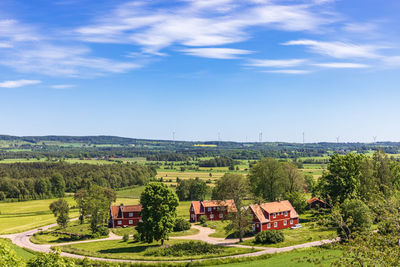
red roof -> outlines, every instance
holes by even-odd
[[[142,210],[142,206],[140,205],[122,205],[118,206],[111,206],[110,209],[112,218],[119,218],[118,216],[120,211],[123,212],[139,212]]]
[[[114,219],[114,217],[118,217],[119,210],[119,206],[111,206],[111,215]]]
[[[308,200],[307,201],[308,204],[310,204],[316,201],[319,201],[326,204],[326,203],[318,198],[314,197]]]
[[[268,213],[269,214],[274,213],[283,212],[287,211],[290,212],[290,217],[291,219],[299,217],[297,213],[291,204],[288,200],[283,200],[285,201],[279,201],[266,203],[250,205],[250,208],[261,223],[269,222],[270,220],[265,217],[264,211]]]
[[[213,207],[227,207],[228,212],[237,212],[235,204],[233,200],[224,200],[226,201],[218,200],[207,200],[205,201],[192,201],[192,205],[194,209],[194,213],[197,214],[204,214],[204,212],[200,212],[202,205],[204,208]]]

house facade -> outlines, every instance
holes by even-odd
[[[141,205],[126,205],[121,204],[120,206],[111,206],[110,209],[110,214],[109,227],[114,228],[124,227],[131,226],[136,226],[141,219],[140,213],[142,209]]]
[[[312,198],[307,201],[308,205],[311,209],[328,208],[329,206],[326,202],[318,198],[314,197]]]
[[[212,221],[215,220],[222,220],[227,214],[232,212],[236,212],[236,208],[235,204],[233,200],[227,200],[223,201],[215,200],[208,201],[192,201],[190,208],[190,222],[198,222],[201,216],[206,216],[208,220]]]
[[[269,230],[278,230],[288,228],[295,225],[299,223],[299,217],[297,213],[291,204],[287,199],[283,201],[279,201],[259,204],[250,205],[249,208],[253,215],[253,231],[258,232]]]

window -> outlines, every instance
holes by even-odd
[[[129,224],[133,224],[133,220],[129,220]]]
[[[276,213],[273,213],[273,218],[276,218]]]
[[[119,225],[122,225],[122,221],[117,221],[118,226]]]
[[[212,214],[210,214],[210,219],[213,219],[214,217],[214,215]]]
[[[293,219],[291,219],[290,222],[290,224],[293,224]]]
[[[287,221],[285,219],[283,222],[284,227],[285,226],[287,225]]]
[[[219,213],[219,218],[222,219],[223,217],[223,213]]]
[[[277,222],[274,222],[274,228],[277,228]]]
[[[271,226],[271,224],[269,222],[267,225],[267,228],[270,228]]]
[[[288,214],[287,210],[286,212],[285,210],[285,216],[289,215]]]
[[[209,213],[211,210],[210,206],[208,209]]]
[[[133,213],[129,213],[129,217],[133,217]]]

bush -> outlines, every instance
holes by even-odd
[[[199,217],[199,220],[200,224],[205,224],[207,221],[207,217],[204,215],[203,215]]]
[[[133,238],[134,242],[138,242],[141,241],[141,237],[139,233],[135,233],[133,236]]]
[[[129,234],[124,234],[122,239],[123,239],[124,242],[127,242],[129,239]]]
[[[190,242],[181,243],[173,245],[169,247],[162,247],[150,249],[147,250],[144,255],[147,256],[156,256],[161,257],[170,256],[174,256],[178,257],[183,256],[197,255],[206,254],[220,254],[223,250],[221,247],[203,242],[195,241],[188,241]]]
[[[101,236],[108,236],[109,234],[109,228],[102,226],[103,227],[99,227],[97,230],[97,233]]]
[[[173,230],[174,232],[185,231],[190,229],[191,227],[191,223],[182,218],[179,218],[175,220],[175,224]]]
[[[284,236],[283,232],[274,230],[267,230],[269,231],[264,231],[257,234],[255,238],[255,240],[257,243],[266,244],[274,244],[279,243],[284,241]]]

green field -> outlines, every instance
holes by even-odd
[[[341,258],[341,251],[339,250],[320,248],[308,248],[306,249],[300,249],[282,253],[272,254],[270,258],[261,260],[254,260],[237,263],[224,264],[218,266],[235,267],[263,267],[267,266],[276,267],[297,267],[320,266],[331,266],[332,262]],[[317,260],[317,263],[311,263],[306,260],[310,258]]]
[[[212,258],[220,257],[224,256],[242,254],[257,251],[252,249],[231,247],[223,247],[223,252],[218,254],[208,254],[176,257],[172,256],[154,257],[156,256],[146,256],[145,253],[150,249],[154,249],[160,247],[160,242],[155,242],[150,244],[130,241],[126,242],[115,240],[111,240],[107,241],[99,241],[95,242],[74,244],[60,247],[62,251],[87,256],[107,258],[141,260],[154,260],[161,261],[180,260],[189,259]],[[168,246],[176,244],[189,242],[189,240],[171,240],[165,241],[165,245]]]

